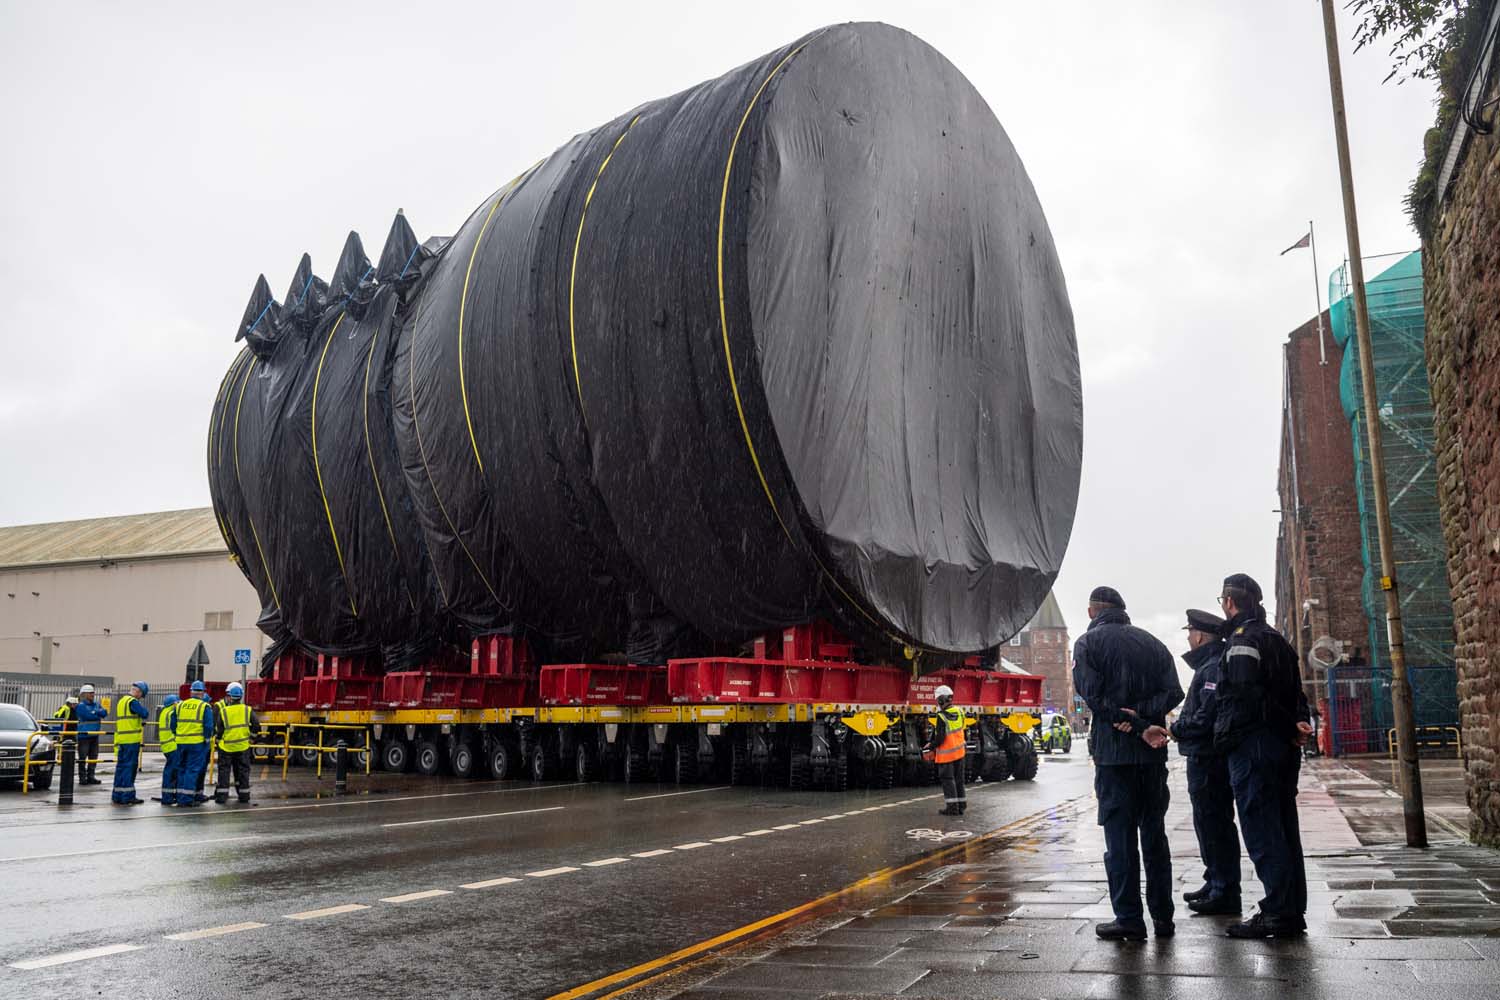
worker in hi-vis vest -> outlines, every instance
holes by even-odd
[[[199,803],[196,791],[208,765],[213,723],[212,708],[206,700],[206,687],[202,681],[193,681],[190,697],[178,703],[172,722],[179,759],[175,804],[180,807],[196,807]]]
[[[964,779],[966,746],[965,741],[965,715],[962,709],[953,706],[953,691],[948,685],[940,685],[935,691],[938,707],[934,725],[930,729],[930,740],[927,752],[937,765],[944,792],[945,805],[939,815],[952,816],[962,815],[966,808],[965,784]]]
[[[181,699],[175,694],[168,694],[165,698],[157,719],[157,729],[160,748],[166,759],[162,774],[162,785],[160,801],[163,806],[175,805],[178,793],[178,786],[181,767],[181,754],[178,748],[176,734],[173,727],[178,705]]]
[[[144,735],[144,722],[150,717],[143,700],[149,693],[149,686],[142,680],[132,684],[130,693],[119,698],[115,707],[116,711],[114,745],[116,760],[111,800],[114,805],[139,805],[144,801],[136,795],[135,783]]]
[[[225,699],[216,704],[215,719],[215,735],[218,753],[217,779],[214,797],[216,804],[227,804],[230,778],[232,772],[239,802],[247,805],[250,801],[250,789],[251,737],[259,735],[259,723],[251,708],[243,702],[244,689],[239,682],[228,684]]]

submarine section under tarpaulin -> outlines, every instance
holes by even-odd
[[[831,617],[873,657],[984,651],[1019,631],[1045,598],[1066,550],[1076,504],[1081,458],[1081,387],[1072,316],[1057,255],[1037,196],[1006,133],[974,87],[939,53],[911,34],[879,23],[826,27],[715,79],[637,108],[572,140],[500,187],[450,238],[419,242],[400,214],[374,264],[352,233],[330,280],[316,278],[306,257],[280,302],[262,277],[236,333],[245,344],[218,390],[209,428],[208,463],[214,506],[228,546],[263,600],[262,627],[282,649],[381,657],[389,669],[424,661],[476,634],[525,634],[545,663],[623,655],[635,663],[726,647],[786,625]]]

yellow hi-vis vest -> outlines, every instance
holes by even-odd
[[[935,749],[934,759],[937,764],[949,763],[964,759],[966,753],[964,715],[961,709],[955,707],[938,712],[938,718],[945,731],[945,736]]]
[[[202,744],[204,742],[205,716],[209,709],[208,703],[195,697],[191,697],[175,705],[177,711],[174,718],[177,746]]]
[[[177,708],[180,702],[175,702],[170,705],[163,706],[159,713],[157,723],[158,737],[161,751],[165,754],[174,753],[177,747],[177,737],[172,728],[174,719],[177,713]]]
[[[116,704],[117,718],[116,722],[115,745],[141,744],[143,738],[143,720],[131,711],[132,707],[137,700],[132,695],[123,695]]]
[[[223,722],[223,733],[218,738],[218,746],[220,750],[231,753],[248,750],[250,746],[250,732],[251,708],[242,702],[230,702],[226,701],[219,704],[220,716]]]

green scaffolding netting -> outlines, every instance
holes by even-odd
[[[1446,573],[1446,551],[1439,515],[1433,415],[1424,352],[1425,323],[1420,252],[1412,252],[1365,281],[1374,367],[1377,408],[1383,446],[1396,568],[1409,663],[1452,666],[1454,638],[1451,600]],[[1364,571],[1362,599],[1369,624],[1368,650],[1371,666],[1389,666],[1389,643],[1385,628],[1385,599],[1380,588],[1379,544],[1374,511],[1374,488],[1369,452],[1350,282],[1346,265],[1332,272],[1329,293],[1331,326],[1336,341],[1344,347],[1340,384],[1342,407],[1351,422]],[[1383,258],[1366,260],[1367,273],[1387,261]]]

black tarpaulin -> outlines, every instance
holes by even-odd
[[[304,261],[280,305],[259,284],[239,330],[248,343],[213,411],[219,437],[231,395],[254,483],[229,478],[211,439],[210,472],[225,534],[278,626],[312,649],[420,647],[441,636],[525,628],[552,657],[730,642],[814,617],[833,617],[880,656],[904,645],[940,652],[978,651],[1011,636],[1034,614],[1057,573],[1071,528],[1081,459],[1081,393],[1072,321],[1060,267],[1040,205],[1014,149],[983,99],[947,60],[912,35],[881,24],[832,26],[685,92],[639,107],[572,141],[493,193],[449,240],[421,246],[399,215],[376,267],[352,236],[328,284]],[[263,559],[243,541],[258,530]]]

